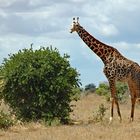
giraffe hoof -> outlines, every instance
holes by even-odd
[[[133,117],[132,119],[131,117],[129,123],[130,121],[130,123],[134,121]]]
[[[119,122],[121,123],[122,122],[122,118],[120,117],[118,117]]]
[[[113,121],[113,117],[110,117],[109,122],[110,125]]]

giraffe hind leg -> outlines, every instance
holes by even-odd
[[[138,94],[137,92],[139,92],[136,87],[137,87],[135,83],[134,85],[134,82],[130,82],[128,83],[129,87],[131,96],[131,110],[130,121],[131,123],[134,119],[134,115],[135,105]]]
[[[131,98],[131,105],[132,103],[131,108],[131,116],[130,121],[133,121],[134,119],[134,111],[135,107],[136,97],[132,97],[134,98]]]

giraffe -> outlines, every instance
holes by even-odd
[[[70,31],[70,33],[77,32],[77,33],[79,36],[85,43],[96,55],[100,57],[100,58],[104,64],[104,68],[103,71],[108,80],[111,92],[111,104],[110,121],[111,124],[112,120],[113,120],[114,104],[116,104],[118,115],[120,122],[122,121],[121,113],[120,110],[119,105],[116,94],[116,84],[115,86],[116,81],[126,82],[129,88],[131,97],[131,108],[130,121],[133,121],[134,119],[134,112],[136,100],[138,98],[140,98],[140,67],[137,63],[130,60],[125,57],[115,48],[106,44],[105,44],[98,40],[86,31],[79,23],[79,16],[76,21],[76,18],[73,18],[73,22]]]

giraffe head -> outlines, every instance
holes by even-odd
[[[71,33],[72,33],[76,31],[77,31],[78,28],[80,24],[79,23],[79,17],[75,18],[77,19],[73,18],[72,26],[71,24],[70,34]]]

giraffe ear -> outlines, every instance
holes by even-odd
[[[75,17],[73,17],[73,23],[75,23]]]
[[[79,23],[79,17],[77,17],[77,23]]]
[[[78,26],[79,24],[79,17],[77,17],[77,21],[76,22]]]

